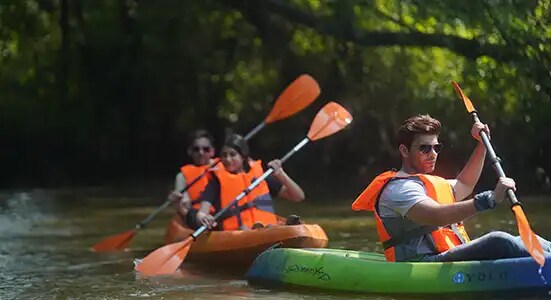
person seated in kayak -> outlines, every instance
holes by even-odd
[[[274,225],[278,223],[272,203],[272,197],[277,196],[295,202],[303,201],[305,197],[304,192],[296,182],[287,175],[278,159],[270,161],[267,165],[275,171],[256,187],[244,198],[226,212],[217,222],[209,212],[212,206],[217,211],[225,207],[239,194],[249,186],[253,181],[264,173],[260,160],[253,161],[249,157],[249,149],[245,139],[239,135],[233,133],[226,140],[220,152],[220,156],[223,167],[211,171],[212,175],[204,191],[200,196],[201,206],[197,214],[195,228],[204,225],[211,229],[217,228],[221,230],[237,230],[260,227],[267,225]],[[293,218],[288,218],[287,225],[301,224],[297,216],[292,215]]]
[[[530,256],[520,238],[501,231],[494,231],[471,241],[462,225],[462,221],[480,212],[491,209],[504,200],[508,189],[516,190],[515,183],[511,178],[500,177],[494,190],[479,193],[468,199],[479,179],[484,163],[486,151],[479,132],[491,133],[488,126],[478,122],[473,125],[470,133],[478,143],[467,163],[455,179],[449,180],[429,174],[434,171],[438,155],[443,148],[438,139],[441,128],[440,122],[428,115],[419,115],[407,119],[400,127],[398,133],[398,142],[402,163],[401,170],[384,172],[373,180],[352,205],[352,209],[356,211],[366,210],[374,212],[379,237],[383,245],[385,255],[388,261],[416,261],[431,262],[485,260]],[[551,243],[539,237],[545,253],[551,253]]]
[[[200,205],[199,197],[201,193],[207,185],[208,181],[208,167],[214,162],[213,158],[215,153],[214,139],[210,133],[203,129],[197,129],[190,134],[189,139],[189,146],[186,153],[192,158],[192,163],[185,165],[180,168],[180,172],[176,175],[174,187],[174,191],[169,195],[169,199],[175,204],[176,209],[182,220],[183,224],[187,224],[187,215],[190,208],[199,209]],[[202,176],[199,180],[189,187],[185,193],[180,192],[191,182],[200,176]]]

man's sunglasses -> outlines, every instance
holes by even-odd
[[[441,152],[443,148],[443,144],[438,143],[438,144],[431,145],[427,144],[419,145],[419,151],[425,154],[426,154],[430,153],[433,148],[436,153],[440,153]]]
[[[191,151],[196,153],[200,152],[201,149],[204,152],[210,152],[212,148],[213,147],[204,146],[206,147],[193,146],[192,148],[191,146]]]

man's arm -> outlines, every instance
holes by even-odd
[[[459,202],[456,202],[452,204],[440,204],[427,196],[425,200],[418,202],[410,208],[406,215],[407,218],[416,223],[425,225],[442,226],[461,222],[477,213],[477,211],[474,203],[474,199],[470,199]]]
[[[472,199],[454,203],[450,205],[441,204],[429,197],[426,193],[423,183],[419,180],[408,179],[406,180],[399,180],[390,183],[381,195],[379,207],[382,217],[391,210],[398,213],[402,216],[420,225],[443,226],[459,222],[475,214],[477,210]]]
[[[467,163],[462,170],[457,176],[455,181],[451,181],[455,193],[455,197],[457,201],[463,200],[473,192],[474,188],[480,177],[484,164],[485,157],[486,153],[486,149],[482,143],[478,143],[475,149],[471,155]]]
[[[454,195],[457,201],[461,201],[471,194],[480,177],[484,164],[486,154],[486,150],[479,133],[484,130],[489,136],[489,130],[487,125],[478,122],[472,125],[471,134],[474,139],[478,141],[477,145],[466,164],[454,181],[450,181],[453,187],[455,195]]]
[[[498,182],[494,191],[490,190],[476,194],[474,198],[450,204],[441,204],[426,196],[424,200],[418,202],[407,211],[405,217],[419,224],[437,226],[443,226],[463,221],[469,217],[479,212],[495,208],[496,204],[502,202],[506,195],[506,190],[511,189],[516,190],[515,182],[511,178],[501,177]]]

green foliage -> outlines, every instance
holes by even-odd
[[[295,163],[295,168],[310,168],[313,172],[300,175],[306,178],[318,173],[316,180],[331,179],[337,174],[345,174],[344,181],[359,185],[365,184],[366,178],[395,165],[394,131],[404,118],[417,113],[429,113],[444,121],[442,138],[448,146],[439,173],[454,175],[474,146],[469,137],[470,120],[450,85],[451,79],[459,82],[493,130],[492,137],[511,174],[518,174],[530,191],[541,191],[549,188],[545,183],[551,170],[551,131],[545,130],[551,113],[551,48],[551,1],[492,0],[484,1],[318,1],[309,0],[279,1],[145,1],[10,1],[0,3],[0,136],[6,145],[0,159],[8,168],[3,182],[35,182],[57,184],[73,180],[76,173],[82,182],[127,176],[134,177],[171,173],[184,160],[185,134],[195,127],[207,127],[221,141],[227,126],[244,133],[264,118],[281,89],[301,73],[311,73],[322,85],[322,99],[312,109],[264,133],[253,143],[258,156],[268,159],[277,156],[305,131],[316,109],[326,100],[337,100],[350,108],[355,117],[354,125],[345,133],[311,150],[310,160]]]

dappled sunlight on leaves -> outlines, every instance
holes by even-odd
[[[370,177],[396,163],[393,139],[396,128],[405,118],[418,113],[430,113],[445,124],[441,137],[448,146],[440,158],[446,173],[456,174],[472,149],[469,133],[470,121],[448,82],[455,79],[475,102],[482,119],[492,128],[492,138],[510,173],[516,175],[524,188],[537,191],[549,190],[551,131],[545,131],[551,111],[551,33],[549,1],[484,1],[464,3],[435,1],[328,1],[306,0],[253,2],[240,0],[227,2],[221,1],[180,2],[164,5],[154,2],[124,2],[95,1],[91,3],[24,1],[11,0],[1,5],[0,54],[0,118],[5,125],[1,131],[5,144],[3,161],[8,169],[5,182],[26,180],[31,174],[21,164],[33,166],[32,178],[53,182],[103,180],[107,177],[154,176],[174,171],[185,158],[185,137],[192,128],[207,127],[221,142],[228,127],[240,132],[253,127],[270,108],[281,89],[299,74],[309,73],[321,84],[321,101],[338,100],[353,111],[355,122],[346,133],[312,150],[308,158],[289,166],[289,171],[312,170],[298,176],[305,180],[329,180],[336,175],[356,188]],[[277,126],[255,142],[255,153],[264,158],[277,156],[290,134],[310,120],[313,109]],[[66,23],[62,23],[62,3],[67,3]],[[482,184],[495,184],[495,178],[489,177]]]

